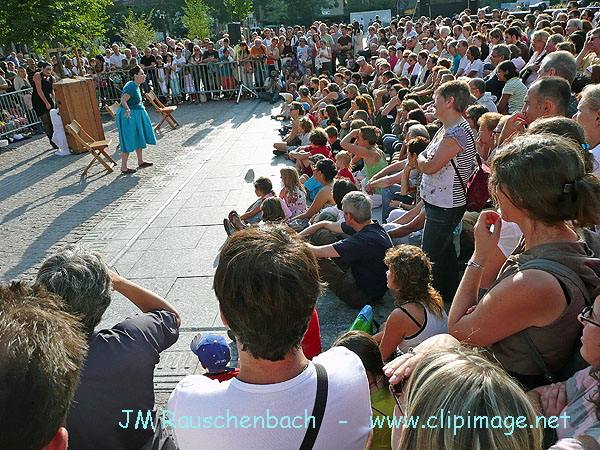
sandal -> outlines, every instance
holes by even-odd
[[[142,168],[149,167],[153,166],[153,163],[152,162],[144,162],[137,167]]]
[[[243,230],[245,228],[241,220],[239,215],[236,213],[233,214],[235,215],[231,215],[230,222],[234,229],[237,231]]]
[[[232,226],[228,219],[224,218],[226,219],[223,219],[223,224],[226,232],[228,236],[231,236],[235,231]]]
[[[123,174],[131,174],[136,172],[138,170],[129,168],[125,170],[122,170],[121,173]]]

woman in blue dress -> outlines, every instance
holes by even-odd
[[[128,169],[127,164],[129,154],[135,150],[137,155],[138,163],[138,168],[149,167],[153,165],[151,162],[143,161],[142,153],[142,149],[146,148],[146,144],[156,145],[156,140],[150,119],[142,103],[142,99],[139,86],[144,83],[146,76],[140,66],[135,66],[128,72],[133,80],[128,82],[124,87],[119,107],[116,116],[116,121],[119,133],[119,138],[122,155],[122,174],[136,173],[136,169]]]

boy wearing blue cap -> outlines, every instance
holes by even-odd
[[[226,367],[231,358],[230,349],[224,337],[218,335],[198,333],[191,342],[190,347],[192,352],[198,356],[200,362],[207,372],[203,374],[209,378],[218,380],[220,382],[228,380],[237,376],[239,372],[238,368]]]

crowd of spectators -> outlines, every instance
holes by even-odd
[[[186,94],[167,73],[195,62],[241,60],[264,59],[265,70],[214,75],[213,100],[228,83],[251,82],[266,89],[261,99],[282,105],[275,115],[282,139],[274,144],[275,164],[281,164],[281,192],[275,192],[273,180],[260,176],[254,183],[257,198],[242,215],[233,210],[223,221],[228,237],[220,255],[213,283],[222,318],[239,351],[239,369],[225,381],[205,376],[186,376],[171,394],[166,415],[155,415],[152,376],[160,353],[178,340],[179,314],[167,301],[110,271],[98,253],[70,246],[45,260],[32,287],[18,283],[0,288],[0,370],[2,409],[11,413],[7,428],[10,449],[66,448],[68,432],[73,449],[141,448],[152,440],[153,432],[120,426],[124,410],[145,411],[158,428],[154,438],[167,448],[478,449],[591,449],[600,447],[600,237],[597,232],[600,221],[600,31],[597,14],[570,2],[566,11],[537,12],[519,20],[507,12],[464,12],[452,18],[395,19],[385,28],[380,22],[286,27],[266,31],[232,47],[225,37],[219,42],[169,42],[145,49],[140,66],[162,54],[171,68],[155,80],[167,83],[174,102]],[[324,283],[343,302],[358,311],[391,293],[396,305],[374,335],[350,330],[322,354],[316,302]],[[95,331],[115,289],[139,307],[141,313],[106,330]],[[97,72],[118,68],[119,48],[96,58]],[[163,429],[164,423],[173,426],[171,438]],[[135,64],[130,47],[125,57]],[[30,407],[43,399],[45,408]],[[38,328],[42,316],[49,325]]]

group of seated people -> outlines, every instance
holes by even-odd
[[[566,51],[548,52],[535,68],[537,78],[525,86],[522,103],[514,101],[522,89],[513,82],[515,70],[500,59],[499,44],[491,48],[494,81],[452,73],[452,60],[430,58],[431,85],[426,87],[392,71],[389,61],[378,56],[372,79],[338,68],[285,93],[278,115],[291,122],[281,126],[282,141],[274,143],[275,163],[279,165],[282,189],[277,194],[272,180],[262,176],[253,181],[257,198],[242,215],[234,210],[222,221],[228,236],[220,255],[213,285],[224,324],[229,328],[239,354],[239,370],[225,380],[193,375],[180,381],[161,415],[154,410],[153,371],[162,351],[178,340],[179,313],[166,300],[110,271],[100,255],[76,246],[63,249],[43,262],[34,285],[18,283],[0,287],[0,371],[7,449],[66,448],[84,449],[149,448],[161,442],[167,448],[467,449],[600,449],[600,299],[600,241],[597,231],[600,221],[600,87],[588,78],[586,87],[574,83],[583,77],[577,59]],[[324,285],[357,313],[366,305],[377,307],[389,291],[396,304],[373,336],[361,331],[345,332],[322,354],[316,304]],[[106,330],[96,330],[114,289],[134,303],[142,312]],[[494,29],[518,27],[517,19],[493,14],[486,38],[497,37]],[[535,41],[535,27],[546,28],[544,14],[533,18],[533,55],[545,52]],[[470,18],[465,12],[454,20],[465,25],[454,29],[459,45]],[[504,83],[500,98],[492,99],[490,89],[495,82]],[[429,33],[441,33],[445,22],[430,21]],[[413,23],[403,18],[399,23],[411,34]],[[597,29],[589,31],[586,47],[591,47]],[[140,421],[154,423],[156,430],[140,426]]]

